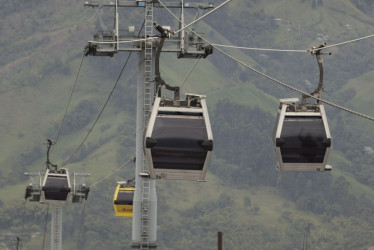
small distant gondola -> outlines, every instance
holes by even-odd
[[[133,201],[135,189],[135,186],[130,184],[132,182],[118,182],[114,195],[113,203],[114,207],[115,215],[121,217],[132,217],[133,215]]]
[[[282,99],[277,117],[277,121],[274,130],[274,146],[277,163],[277,169],[280,171],[322,171],[331,170],[331,166],[326,165],[331,145],[331,136],[325,112],[324,106],[320,104],[316,104],[304,105],[298,104],[298,98]]]
[[[44,178],[42,186],[42,201],[48,203],[64,203],[67,201],[69,193],[71,192],[71,186],[70,182],[69,173],[67,169],[62,168],[58,170],[47,169]]]
[[[204,181],[211,154],[213,147],[213,138],[206,104],[205,97],[200,95],[186,94],[186,100],[179,100],[177,107],[173,101],[163,99],[156,96],[145,136],[145,153],[151,178],[156,178]]]

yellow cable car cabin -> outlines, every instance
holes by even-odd
[[[135,189],[135,186],[129,185],[125,182],[119,182],[117,185],[114,195],[114,198],[113,203],[114,207],[115,215],[121,217],[132,217],[133,215],[133,201]]]

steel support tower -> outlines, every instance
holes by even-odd
[[[26,172],[25,175],[30,177],[30,184],[26,188],[25,199],[28,199],[29,202],[36,202],[44,204],[49,204],[51,207],[51,250],[62,250],[62,227],[63,219],[62,221],[63,208],[68,202],[77,203],[81,203],[85,200],[87,200],[89,189],[84,183],[84,178],[91,175],[84,173],[73,173],[73,184],[72,189],[67,198],[66,201],[46,201],[43,196],[43,180],[46,175],[40,172],[36,172],[30,173]],[[80,183],[76,185],[76,177],[80,175]],[[38,176],[39,182],[38,184],[34,179],[33,176]]]
[[[62,248],[62,205],[54,204],[52,205],[51,218],[51,249],[56,250],[61,250]]]
[[[157,0],[136,0],[130,1],[116,0],[115,2],[107,0],[108,1],[86,0],[84,6],[95,8],[102,30],[106,27],[99,13],[98,9],[104,6],[115,7],[115,15],[114,32],[108,31],[111,35],[94,36],[94,41],[89,42],[85,49],[85,55],[102,56],[112,56],[121,51],[133,52],[137,52],[138,56],[137,91],[136,140],[136,158],[135,181],[135,191],[133,203],[132,236],[132,242],[131,246],[134,248],[147,249],[157,247],[157,207],[156,180],[149,178],[149,173],[148,168],[144,154],[143,145],[144,135],[152,108],[154,93],[154,56],[156,47],[150,38],[143,42],[135,42],[127,46],[120,43],[120,40],[139,39],[135,36],[122,36],[119,34],[118,11],[118,7],[142,7],[144,10],[144,38],[148,38],[153,36],[154,22],[153,20],[155,8],[174,8],[182,9],[181,17],[183,17],[183,9],[191,8],[196,9],[208,9],[213,8],[213,4],[209,3],[186,3],[182,0],[178,2],[165,2],[163,7]],[[185,49],[183,31],[180,37],[180,43],[178,49],[163,49],[163,52],[181,53],[181,49]],[[111,45],[107,43],[100,43],[112,41]]]
[[[153,43],[151,39],[144,42],[144,46],[141,46],[142,50],[138,54],[137,98],[137,111],[136,134],[136,170],[135,181],[136,185],[133,205],[132,238],[132,246],[142,249],[149,249],[149,247],[156,247],[157,229],[157,198],[156,193],[155,180],[149,179],[147,173],[148,169],[143,150],[143,134],[146,128],[152,106],[152,99],[153,93],[152,89],[153,71],[153,49]],[[144,37],[153,37],[153,3],[146,2],[144,17]]]

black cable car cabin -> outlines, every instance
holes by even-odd
[[[47,169],[43,182],[42,187],[42,201],[48,203],[66,203],[69,194],[71,190],[70,180],[68,170],[62,168],[58,170]]]
[[[207,108],[204,96],[186,94],[186,101],[180,101],[180,106],[167,105],[160,97],[156,97],[154,103],[152,112],[149,121],[145,137],[145,152],[150,174],[150,178],[156,178],[204,181],[211,154],[213,147],[213,138]]]
[[[126,181],[125,183],[118,182],[116,189],[114,194],[113,203],[115,214],[116,216],[123,217],[132,217],[133,215],[133,201],[135,189],[135,186],[127,185]]]
[[[323,105],[318,104],[310,105],[297,105],[298,98],[282,99],[277,117],[277,121],[274,130],[274,146],[277,163],[277,170],[282,171],[324,171],[331,170],[331,166],[326,164],[331,144],[331,137],[324,108]]]

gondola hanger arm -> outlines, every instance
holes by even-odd
[[[56,172],[57,171],[57,167],[59,166],[56,165],[51,163],[49,157],[51,148],[55,143],[56,142],[47,138],[47,156],[46,165],[46,169],[51,169],[51,167],[55,168]]]
[[[174,92],[174,100],[179,100],[180,98],[180,90],[179,86],[172,86],[168,84],[163,80],[161,76],[159,67],[160,63],[160,57],[163,45],[166,38],[170,38],[170,30],[168,30],[163,27],[155,22],[154,23],[155,29],[160,33],[159,38],[160,36],[160,41],[157,47],[156,53],[155,64],[155,79],[157,95],[159,97],[161,97],[161,88],[165,88],[166,89]]]
[[[322,52],[322,50],[326,45],[326,43],[324,43],[317,47],[312,47],[311,51],[311,55],[315,55],[316,57],[319,69],[319,82],[317,87],[310,95],[319,98],[323,97],[322,96],[322,92],[324,91],[323,86],[324,71],[323,70],[323,59],[321,56],[325,54],[330,55],[331,55],[331,52]],[[308,96],[304,95],[302,97],[302,104],[306,104],[306,98],[310,98]],[[319,104],[320,102],[318,99],[317,103]]]

